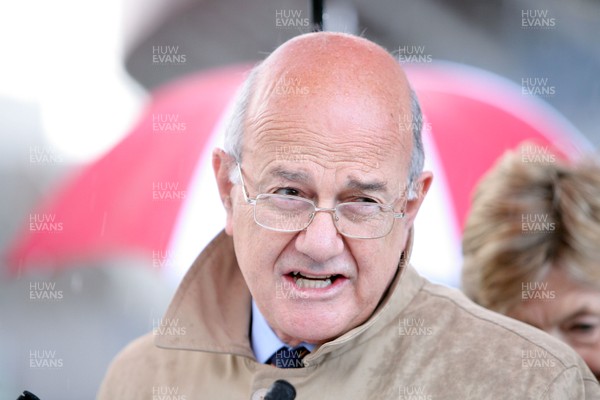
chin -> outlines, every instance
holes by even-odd
[[[288,316],[280,326],[285,333],[292,338],[309,343],[313,343],[317,344],[322,343],[340,336],[348,330],[348,322],[340,318],[340,315],[330,312],[326,312],[319,316],[313,315],[309,313],[287,314]]]

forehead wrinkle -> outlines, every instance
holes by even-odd
[[[335,147],[344,150],[360,149],[358,150],[362,153],[380,157],[385,153],[389,152],[383,149],[390,149],[396,146],[391,146],[391,144],[384,140],[382,141],[378,140],[378,138],[373,138],[365,135],[361,138],[343,140],[332,142]],[[365,138],[369,138],[368,140]]]
[[[365,155],[371,155],[382,160],[384,153],[384,149],[396,148],[401,145],[400,140],[391,140],[386,138],[396,135],[374,135],[372,131],[361,131],[362,135],[357,135],[338,137],[327,135],[315,130],[310,129],[304,126],[282,126],[278,124],[271,126],[270,121],[264,123],[261,129],[254,132],[253,138],[256,144],[275,143],[302,147],[306,150],[321,150],[327,153],[334,154],[338,153],[343,154],[349,151],[355,155],[358,152]],[[407,145],[402,145],[400,150],[405,150]]]
[[[381,163],[385,163],[386,159],[395,162],[403,157],[397,153],[386,151],[386,147],[375,144],[362,142],[326,143],[321,140],[317,142],[313,141],[291,140],[282,139],[280,135],[262,135],[253,146],[256,150],[254,159],[263,165],[278,158],[280,151],[285,151],[287,145],[292,159],[297,156],[303,161],[312,161],[326,168],[339,169],[343,163],[350,167],[354,167],[362,172],[381,169]],[[408,161],[397,166],[398,176],[398,181],[402,180],[408,166]],[[308,133],[300,131],[294,131],[295,137],[302,137],[306,136],[314,138],[314,133]],[[355,180],[360,181],[355,175]]]
[[[319,135],[318,132],[312,131],[305,127],[303,117],[297,114],[287,113],[284,116],[283,114],[265,109],[258,115],[248,118],[247,127],[247,131],[255,142],[259,142],[263,140],[268,141],[275,141],[273,140],[285,141],[282,138],[283,134],[288,133],[294,134],[293,138],[305,130],[308,134]],[[273,137],[268,137],[269,134],[273,134]]]
[[[361,120],[361,123],[353,123],[353,118],[351,114],[339,119],[328,115],[328,104],[336,102],[334,98],[327,98],[322,107],[315,108],[314,102],[323,102],[322,96],[316,96],[320,98],[306,104],[307,99],[298,100],[290,99],[285,104],[280,101],[269,99],[256,105],[252,111],[247,117],[247,125],[254,134],[261,136],[269,131],[284,131],[289,128],[298,131],[305,131],[316,134],[314,141],[322,140],[325,132],[332,133],[325,138],[330,141],[345,142],[356,141],[363,146],[375,139],[381,147],[398,146],[403,149],[407,149],[407,141],[412,142],[412,132],[404,128],[401,121],[397,116],[397,110],[387,114],[383,109],[395,108],[392,104],[386,103],[380,107],[381,115],[370,120]],[[316,113],[317,118],[306,118],[312,113]],[[369,142],[357,140],[356,138],[369,138]],[[303,113],[297,113],[298,108],[306,111]],[[308,130],[307,125],[314,128]],[[364,95],[359,97],[366,100]]]
[[[259,113],[248,118],[246,130],[254,133],[254,136],[259,136],[269,132],[270,131],[278,131],[283,129],[277,125],[284,124],[284,128],[287,124],[291,125],[295,124],[300,125],[302,121],[302,116],[288,113],[283,117],[277,113],[264,107]]]

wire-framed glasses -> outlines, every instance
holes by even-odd
[[[331,214],[335,226],[339,233],[349,238],[370,239],[380,238],[388,235],[391,231],[395,220],[405,217],[405,212],[396,212],[391,205],[367,202],[349,202],[341,203],[332,208],[320,208],[311,200],[299,196],[276,194],[259,194],[254,199],[249,196],[242,174],[241,165],[236,163],[241,181],[244,198],[247,204],[254,206],[253,214],[255,222],[260,226],[274,231],[285,232],[297,232],[306,229],[313,220],[317,212],[326,212]]]

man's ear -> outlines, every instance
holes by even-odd
[[[232,190],[234,186],[229,177],[229,172],[233,165],[233,158],[221,149],[217,148],[213,150],[212,157],[212,163],[215,176],[221,200],[224,206],[226,213],[226,221],[225,230],[227,234],[232,235],[233,233],[233,229]]]
[[[431,185],[433,178],[433,173],[425,170],[413,184],[411,190],[408,191],[412,194],[412,198],[407,201],[405,209],[406,216],[404,220],[406,229],[410,229],[413,225],[415,219],[419,209]]]

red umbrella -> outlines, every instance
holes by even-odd
[[[223,110],[244,78],[249,66],[237,66],[202,73],[180,80],[157,91],[139,119],[138,123],[127,137],[103,157],[70,179],[51,197],[47,199],[30,215],[25,227],[8,252],[9,267],[13,273],[24,267],[60,267],[74,260],[128,251],[160,251],[167,248],[177,215],[185,198],[185,193],[198,158]]]
[[[222,228],[224,221],[215,186],[212,182],[209,152],[211,145],[222,136],[219,121],[249,67],[239,66],[199,74],[173,83],[156,92],[135,129],[107,155],[87,168],[34,213],[63,223],[62,231],[24,231],[9,250],[9,262],[13,272],[31,265],[63,265],[63,261],[86,257],[100,257],[108,252],[140,250],[150,255],[158,254],[159,264],[175,265],[177,279],[212,235]],[[424,274],[436,280],[456,285],[460,260],[459,239],[474,184],[504,151],[527,139],[546,146],[559,148],[568,157],[589,146],[566,120],[544,102],[522,93],[520,87],[495,75],[474,68],[448,63],[407,65],[409,78],[419,97],[425,117],[427,167],[436,175],[434,186],[417,221],[414,261]]]
[[[459,285],[462,260],[460,242],[463,228],[470,204],[470,197],[476,184],[481,177],[507,149],[512,149],[525,140],[534,142],[549,152],[555,152],[564,157],[573,157],[590,149],[590,145],[566,119],[542,100],[525,94],[521,87],[494,74],[475,68],[453,63],[437,62],[436,63],[412,65],[407,70],[411,83],[418,94],[426,120],[424,140],[426,148],[426,168],[434,171],[434,182],[415,223],[415,233],[416,237],[412,260],[422,274],[433,280],[455,286]],[[523,154],[524,162],[545,154]]]
[[[506,149],[515,148],[520,142],[529,139],[568,158],[584,150],[591,149],[588,143],[570,123],[555,110],[509,81],[479,69],[451,63],[438,63],[409,69],[410,80],[416,88],[426,116],[431,125],[434,138],[456,209],[456,216],[462,229],[469,204],[471,190],[482,175]]]

